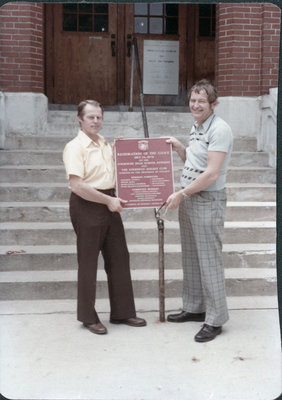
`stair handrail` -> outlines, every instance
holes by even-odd
[[[270,167],[276,168],[277,148],[277,108],[278,88],[271,88],[268,94],[263,95],[261,98],[261,102],[260,106],[261,112],[261,126],[260,133],[258,137],[257,148],[260,151],[265,151],[269,154],[269,158],[268,162]]]
[[[149,139],[149,134],[147,120],[146,112],[144,102],[143,85],[141,76],[141,72],[139,55],[138,48],[137,39],[134,37],[131,44],[132,50],[133,55],[132,56],[131,70],[130,89],[130,105],[129,110],[131,111],[133,110],[132,103],[133,94],[134,72],[134,59],[135,57],[136,64],[136,68],[138,85],[140,102],[141,109],[142,115],[143,126],[144,132],[144,136]]]
[[[164,203],[160,208],[154,210],[158,229],[159,255],[159,318],[160,322],[165,322],[165,288],[164,265],[164,222],[160,215],[160,209],[166,204]],[[136,61],[137,76],[139,93],[143,124],[144,132],[144,136],[149,139],[149,134],[148,129],[146,113],[144,102],[143,88],[138,48],[137,39],[134,37],[131,44],[132,53],[133,53],[131,60],[131,69],[130,92],[130,102],[129,111],[133,111],[133,94],[134,72],[134,57]]]

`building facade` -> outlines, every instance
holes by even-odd
[[[4,4],[0,9],[0,147],[4,148],[6,136],[14,133],[40,135],[46,132],[49,105],[73,105],[86,98],[93,98],[108,106],[140,106],[140,97],[132,46],[133,38],[137,41],[141,73],[146,90],[144,96],[145,106],[187,106],[187,91],[194,82],[202,78],[208,78],[217,85],[220,100],[216,112],[230,123],[235,136],[242,135],[242,125],[246,134],[257,138],[258,150],[269,151],[271,166],[276,164],[276,131],[280,28],[280,9],[276,5],[264,3],[221,4],[105,3],[35,3],[20,2]]]
[[[177,95],[169,95],[145,94],[145,103],[149,105],[178,105],[185,104],[186,91],[194,81],[205,77],[215,82],[218,88],[220,96],[259,96],[268,93],[270,88],[277,87],[278,81],[280,24],[280,9],[272,4],[257,3],[205,5],[180,4],[58,4],[24,3],[7,3],[0,8],[0,87],[2,92],[23,92],[42,93],[47,96],[49,103],[62,104],[76,104],[81,98],[96,97],[105,105],[128,104],[131,66],[131,44],[133,36],[137,38],[142,71],[144,40],[179,41],[179,91]],[[137,78],[135,79],[134,102],[138,104]]]

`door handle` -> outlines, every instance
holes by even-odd
[[[113,40],[112,39],[111,43],[112,57],[115,57],[116,56],[116,52],[115,41]]]
[[[131,41],[127,41],[127,57],[131,57],[131,52],[132,42]]]
[[[131,49],[132,45],[131,36],[129,33],[127,36],[128,41],[127,42],[127,57],[131,57]]]

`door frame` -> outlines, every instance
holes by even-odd
[[[117,47],[117,26],[118,22],[117,13],[117,4],[111,3],[108,8],[108,28],[106,32],[70,31],[63,30],[63,4],[45,4],[45,71],[46,93],[49,101],[53,103],[68,104],[77,103],[85,96],[89,98],[94,93],[98,100],[107,105],[115,105],[118,99],[117,86],[120,80],[118,76]],[[73,50],[73,62],[70,55]],[[93,39],[103,39],[93,41]],[[72,68],[68,67],[72,64]]]
[[[126,4],[117,4],[117,105],[125,105],[125,67],[126,49],[125,30],[125,23],[124,23],[126,15]]]
[[[131,39],[127,38],[127,34],[133,32],[127,32],[128,7],[132,8],[132,4],[122,3],[116,3],[117,10],[116,14],[117,16],[116,59],[117,77],[116,100],[116,105],[127,105],[129,96],[128,89],[129,84],[126,80],[126,63],[128,63],[127,50],[127,42]],[[186,82],[185,87],[182,88],[183,94],[193,84],[194,78],[195,43],[196,41],[196,26],[195,19],[197,15],[197,5],[191,4],[178,3],[183,9],[179,16],[180,20],[180,24],[184,24],[185,34],[185,47],[181,50],[184,54],[186,66],[184,71],[178,70],[181,75],[179,79]],[[54,7],[55,3],[44,4],[45,14],[45,92],[50,102],[53,102],[54,94]],[[146,97],[151,95],[143,95]],[[136,38],[139,35],[135,34]]]
[[[137,39],[139,53],[141,74],[143,74],[143,44],[144,40],[169,41],[178,41],[180,46],[179,47],[179,90],[178,95],[162,95],[158,94],[154,95],[148,94],[144,94],[145,105],[161,106],[164,105],[182,105],[186,104],[187,82],[187,73],[188,69],[187,60],[187,34],[188,26],[187,22],[188,12],[188,8],[186,4],[179,3],[178,20],[178,28],[179,26],[178,34],[146,34],[134,33],[134,4],[131,3],[127,6],[125,23],[126,27],[125,35],[129,34]],[[137,102],[139,95],[137,88],[137,75],[135,70],[134,85],[134,94],[135,106]],[[128,104],[129,98],[129,88],[130,82],[127,77],[125,84],[126,89],[125,100]],[[125,67],[126,75],[129,75],[131,61],[125,57]]]

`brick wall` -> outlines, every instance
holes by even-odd
[[[263,4],[262,7],[262,58],[261,81],[261,94],[268,93],[268,89],[278,86],[279,53],[280,33],[280,9],[272,4]]]
[[[268,93],[269,88],[277,87],[278,82],[279,49],[280,27],[280,9],[274,5],[270,4],[255,4],[221,4],[217,6],[217,29],[216,52],[216,72],[215,70],[216,82],[220,96],[257,96]]]
[[[220,96],[256,96],[267,93],[269,88],[278,86],[278,79],[280,22],[280,9],[272,4],[252,4],[217,4],[216,74],[215,74]],[[1,67],[0,74],[0,90],[15,92],[39,92],[44,93],[44,26],[43,5],[34,3],[8,3],[0,8],[0,63]]]
[[[44,42],[43,31],[43,5],[34,3],[8,3],[0,8],[0,63],[1,67],[0,74],[0,90],[14,92],[39,92],[44,93],[44,51],[43,46]]]

